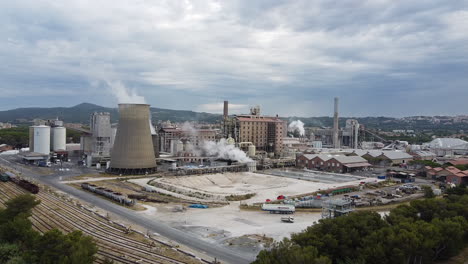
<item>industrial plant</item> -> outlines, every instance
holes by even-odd
[[[152,117],[158,117],[149,104],[121,103],[113,114],[103,111],[91,112],[88,123],[80,125],[66,123],[57,119],[37,122],[29,128],[29,149],[22,149],[17,156],[11,156],[8,162],[16,162],[25,171],[36,166],[44,167],[34,173],[60,180],[57,186],[66,185],[82,192],[81,199],[99,199],[137,211],[129,216],[144,225],[157,214],[157,221],[167,223],[173,228],[214,244],[237,251],[251,259],[272,240],[279,241],[293,233],[299,232],[323,218],[345,217],[359,207],[370,207],[401,203],[423,197],[423,185],[430,184],[436,194],[442,194],[442,189],[468,183],[468,171],[462,169],[467,163],[468,143],[460,139],[436,138],[425,144],[417,145],[402,141],[389,141],[370,130],[353,118],[340,118],[338,98],[334,98],[328,123],[314,126],[306,119],[281,117],[277,115],[263,115],[260,106],[252,106],[248,114],[229,114],[229,101],[224,101],[222,113],[216,123],[160,121],[153,122]],[[77,133],[80,142],[70,142],[67,131]],[[423,166],[428,163],[441,165],[439,167]],[[277,214],[291,214],[285,217]]]

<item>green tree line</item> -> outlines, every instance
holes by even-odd
[[[6,209],[0,209],[0,263],[13,264],[88,264],[94,263],[94,256],[97,252],[97,247],[91,237],[85,236],[80,231],[76,231],[65,234],[55,228],[43,234],[36,231],[32,228],[32,224],[29,218],[34,207],[40,203],[34,196],[28,194],[15,197],[6,203]]]
[[[253,263],[258,264],[329,264],[333,263],[340,264],[382,264],[433,263],[439,260],[445,260],[458,254],[468,244],[468,192],[465,186],[449,189],[447,198],[433,198],[413,201],[408,205],[401,205],[394,209],[386,216],[382,218],[377,212],[364,211],[354,212],[349,215],[332,219],[320,220],[318,224],[308,227],[305,231],[292,235],[290,239],[286,238],[282,241],[273,245],[271,249],[261,251]]]

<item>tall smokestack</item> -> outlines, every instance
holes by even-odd
[[[224,105],[223,114],[224,118],[227,118],[228,116],[228,101],[224,101]]]
[[[141,174],[152,173],[156,171],[156,164],[152,138],[151,134],[150,125],[148,121],[150,117],[149,105],[145,104],[119,104],[119,123],[112,152],[111,153],[111,159],[109,171],[112,173],[123,174]]]
[[[333,136],[333,144],[334,148],[340,148],[339,135],[339,125],[338,106],[338,97],[335,97],[334,100],[334,117]]]

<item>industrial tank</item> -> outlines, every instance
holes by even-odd
[[[30,126],[32,127],[29,127],[29,146],[30,152],[34,152],[34,126]]]
[[[248,156],[250,157],[254,157],[256,154],[256,149],[255,145],[251,144],[253,145],[249,145],[248,148]]]
[[[50,126],[41,125],[39,126],[33,126],[33,150],[34,152],[39,153],[46,155],[50,154]]]
[[[66,150],[66,128],[62,127],[53,127],[51,130],[51,146],[53,151],[64,150]]]
[[[156,171],[156,164],[151,133],[148,120],[149,118],[149,105],[145,104],[119,104],[119,123],[116,134],[114,145],[111,154],[111,160],[109,172],[120,174],[141,174],[152,173]]]

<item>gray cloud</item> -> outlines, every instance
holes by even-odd
[[[468,1],[309,1],[305,0],[289,1],[184,1],[178,0],[150,2],[144,1],[58,1],[46,0],[30,2],[21,0],[0,2],[0,57],[4,63],[0,65],[0,98],[4,109],[16,106],[45,105],[60,102],[63,106],[82,100],[111,105],[118,101],[109,97],[112,92],[104,82],[121,82],[145,96],[148,103],[158,107],[181,109],[201,109],[205,106],[215,105],[226,99],[240,105],[262,105],[265,112],[271,114],[312,116],[331,114],[332,97],[341,96],[345,115],[378,115],[449,114],[466,113],[468,109],[463,100],[450,100],[454,95],[458,98],[468,98],[468,66]],[[35,101],[29,99],[32,94],[42,98]]]

